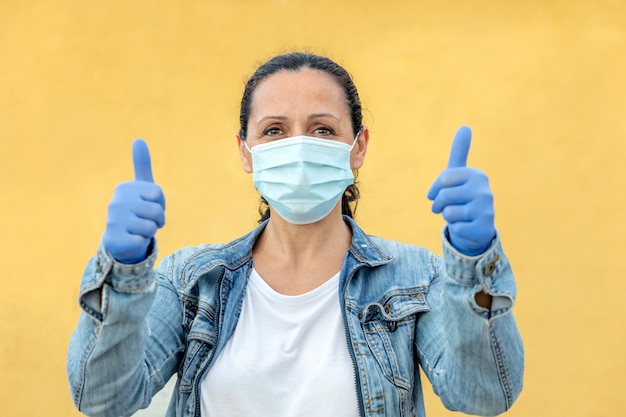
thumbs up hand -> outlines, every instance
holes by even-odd
[[[107,225],[103,237],[103,245],[118,262],[129,264],[141,262],[147,257],[147,250],[158,229],[165,225],[165,202],[162,190],[153,180],[149,150],[146,143],[139,138],[132,144],[133,160],[135,175],[135,180],[122,183],[117,186],[112,199],[108,207]]]
[[[461,127],[457,132],[453,142],[448,166],[435,181],[428,192],[428,199],[433,201],[432,211],[437,214],[441,213],[448,224],[448,230],[450,242],[457,250],[466,255],[472,256],[479,255],[489,248],[491,242],[495,235],[493,197],[486,174],[479,170],[466,167],[466,163],[471,141],[471,130],[467,127]]]

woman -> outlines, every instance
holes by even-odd
[[[88,416],[126,416],[147,405],[175,372],[179,375],[167,416],[425,416],[419,373],[420,365],[448,409],[489,416],[508,410],[522,389],[523,346],[511,311],[515,296],[515,281],[494,227],[492,196],[485,174],[465,166],[470,138],[469,128],[460,128],[453,143],[449,164],[427,194],[433,201],[433,211],[444,215],[443,260],[428,250],[366,235],[352,219],[352,205],[359,196],[352,173],[363,165],[369,138],[368,128],[362,125],[361,107],[356,88],[346,71],[328,58],[295,52],[275,57],[260,67],[247,83],[242,101],[238,145],[243,169],[250,174],[267,207],[258,226],[247,235],[225,245],[206,245],[183,249],[167,257],[153,270],[156,255],[155,232],[165,224],[163,192],[153,182],[147,145],[139,140],[132,146],[136,180],[118,185],[109,208],[107,225],[98,254],[88,263],[79,296],[83,311],[69,347],[68,370],[74,402]]]

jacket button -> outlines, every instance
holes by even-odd
[[[397,322],[395,321],[387,321],[387,326],[390,332],[394,332],[397,328]]]
[[[494,272],[496,267],[496,263],[495,260],[490,262],[485,266],[485,267],[483,271],[485,276],[491,276]]]

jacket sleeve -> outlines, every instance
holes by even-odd
[[[182,312],[175,290],[166,279],[153,270],[156,254],[156,250],[143,262],[133,265],[127,265],[116,262],[101,245],[97,255],[90,260],[83,275],[79,297],[79,303],[82,309],[78,323],[70,341],[67,358],[67,371],[73,400],[80,411],[89,416],[116,417],[130,415],[139,409],[147,407],[153,395],[161,389],[177,369],[183,347]]]
[[[450,245],[444,228],[443,235],[443,260],[438,259],[436,273],[431,282],[427,298],[430,309],[417,323],[416,346],[420,362],[436,393],[448,409],[476,415],[490,416],[502,413],[510,408],[522,390],[524,363],[523,344],[512,311],[516,293],[516,287],[510,264],[504,253],[498,235],[493,241],[489,249],[483,254],[471,257],[461,254]],[[480,290],[492,296],[491,309],[482,308],[475,302],[475,296]]]

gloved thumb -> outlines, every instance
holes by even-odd
[[[150,155],[148,147],[145,141],[141,139],[138,139],[133,142],[132,149],[133,161],[135,177],[136,181],[154,182],[152,172]]]

